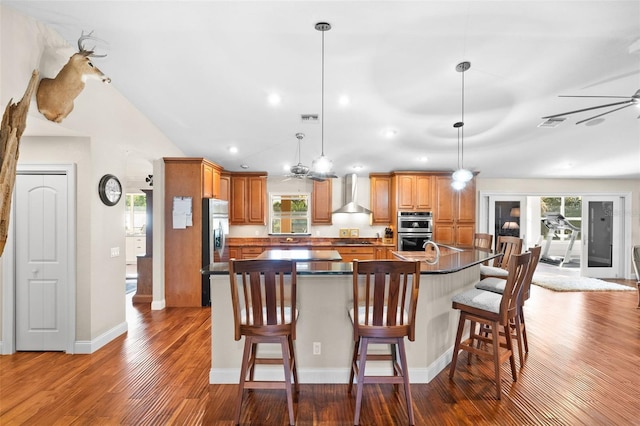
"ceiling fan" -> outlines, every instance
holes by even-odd
[[[298,146],[297,150],[298,156],[298,164],[291,167],[289,173],[285,175],[286,177],[285,181],[291,179],[303,179],[308,178],[313,180],[322,181],[326,180],[317,176],[310,172],[310,168],[302,164],[300,159],[301,155],[301,142],[304,137],[304,133],[296,133],[296,137],[298,140]]]
[[[559,97],[569,97],[592,98],[616,98],[627,99],[625,100],[591,107],[542,117],[544,119],[550,119],[560,117],[571,114],[583,112],[602,108],[618,106],[618,107],[585,119],[579,121],[575,123],[577,125],[611,113],[628,107],[634,105],[640,105],[640,88],[631,96],[591,96],[569,95],[559,95]]]

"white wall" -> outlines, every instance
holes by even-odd
[[[152,173],[153,161],[164,156],[180,156],[184,154],[117,91],[117,82],[107,85],[94,81],[88,81],[84,91],[76,98],[74,111],[60,124],[49,122],[38,111],[34,99],[31,104],[27,121],[27,127],[21,142],[19,164],[65,164],[76,163],[78,172],[77,183],[77,313],[76,342],[81,341],[91,352],[113,337],[114,330],[121,330],[125,325],[125,259],[124,202],[109,208],[99,201],[97,185],[101,176],[109,172],[117,176],[124,183]],[[12,97],[15,102],[21,98],[33,69],[40,69],[41,76],[53,77],[75,51],[57,33],[5,6],[0,6],[0,103],[5,106]],[[110,258],[110,247],[120,247],[121,257]]]

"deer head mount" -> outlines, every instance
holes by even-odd
[[[71,56],[69,60],[54,78],[43,78],[40,82],[36,94],[37,108],[48,120],[60,123],[72,111],[74,106],[73,102],[83,89],[88,78],[98,79],[105,83],[110,83],[111,79],[103,74],[91,61],[91,57],[103,57],[107,55],[96,55],[93,49],[87,50],[84,46],[85,40],[94,39],[92,32],[86,35],[83,32],[78,40],[78,52]]]

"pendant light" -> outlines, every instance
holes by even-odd
[[[463,130],[464,122],[464,72],[468,70],[471,66],[470,62],[465,61],[457,64],[456,71],[460,72],[462,76],[462,91],[461,114],[461,121],[457,122],[452,126],[458,130],[458,169],[452,173],[452,187],[457,190],[462,190],[473,177],[473,173],[467,169],[465,169],[463,164],[464,160],[464,128]]]
[[[324,22],[315,23],[315,29],[322,33],[322,45],[321,68],[321,156],[316,159],[312,162],[312,173],[315,178],[334,178],[338,177],[333,172],[333,163],[324,153],[324,33],[331,29],[331,24]]]

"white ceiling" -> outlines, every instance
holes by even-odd
[[[571,115],[557,128],[538,128],[543,116],[622,100],[597,98],[562,98],[557,95],[603,95],[632,96],[640,87],[640,1],[235,1],[7,1],[3,3],[48,24],[74,46],[82,30],[93,30],[96,37],[106,41],[96,46],[109,56],[93,62],[112,79],[112,84],[141,111],[188,156],[204,156],[232,171],[246,164],[249,171],[267,171],[271,175],[283,175],[283,164],[297,164],[297,132],[306,133],[302,148],[302,163],[309,165],[321,152],[321,124],[301,123],[300,114],[321,113],[321,33],[314,29],[316,22],[327,21],[334,27],[325,34],[324,150],[338,175],[354,172],[353,165],[362,165],[359,175],[388,170],[453,170],[457,164],[457,132],[452,125],[462,118],[462,76],[454,67],[463,60],[471,62],[471,69],[464,74],[464,165],[486,178],[595,177],[640,179],[640,109],[633,106],[577,126],[576,121],[603,112],[607,109]],[[271,107],[266,98],[274,91],[281,96],[281,105]],[[350,98],[348,107],[337,104],[341,94]],[[395,137],[384,136],[386,129],[395,129]],[[238,154],[228,153],[231,146],[237,147]]]

